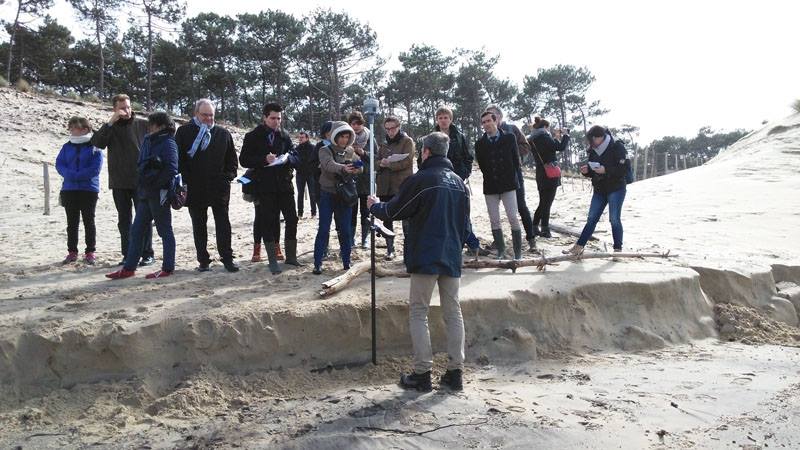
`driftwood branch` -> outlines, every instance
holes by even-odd
[[[619,258],[663,258],[674,257],[678,255],[670,255],[669,252],[663,253],[627,253],[617,252],[613,253],[603,252],[597,252],[595,253],[584,253],[580,255],[565,255],[553,257],[542,257],[533,259],[513,260],[470,260],[464,262],[463,267],[475,269],[486,268],[496,268],[509,269],[515,272],[517,268],[524,267],[537,267],[542,271],[546,265],[566,261],[576,261],[586,259]]]
[[[550,222],[549,226],[550,230],[558,233],[575,237],[580,237],[582,230],[565,225],[560,224],[556,223]],[[599,239],[593,236],[588,239],[591,241],[596,241]]]
[[[536,267],[543,271],[546,265],[566,261],[577,261],[585,259],[620,258],[663,258],[676,257],[668,252],[662,253],[609,253],[605,252],[585,253],[577,256],[573,255],[565,255],[548,258],[542,257],[533,259],[513,260],[503,260],[485,259],[465,260],[462,267],[471,269],[490,268],[510,269],[514,274],[517,268],[524,267]],[[325,297],[341,291],[360,275],[370,271],[370,262],[366,261],[354,265],[345,273],[322,283],[321,297]],[[402,278],[411,276],[404,269],[397,267],[386,267],[376,264],[376,277],[386,277],[390,276]]]
[[[369,272],[371,265],[370,261],[365,261],[354,265],[345,273],[327,281],[322,283],[322,289],[320,292],[320,296],[324,297],[340,291],[346,287],[361,274]],[[376,276],[381,277],[393,276],[403,278],[411,276],[402,268],[391,268],[376,264]]]

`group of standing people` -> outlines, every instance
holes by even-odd
[[[217,248],[224,268],[231,273],[240,270],[233,256],[229,215],[230,190],[240,164],[249,170],[239,180],[248,199],[255,204],[253,261],[260,259],[260,246],[263,241],[271,273],[280,273],[279,257],[280,216],[284,222],[285,264],[297,265],[297,226],[308,190],[312,218],[318,214],[319,225],[314,243],[314,274],[322,274],[322,262],[328,251],[331,224],[335,223],[343,269],[348,269],[360,211],[361,245],[366,246],[370,213],[392,231],[394,221],[401,221],[404,233],[404,264],[411,275],[409,326],[414,353],[413,370],[399,378],[402,388],[431,391],[432,352],[427,317],[433,288],[438,286],[447,334],[448,365],[439,386],[461,391],[465,337],[459,295],[463,248],[476,255],[482,250],[471,226],[469,180],[475,160],[483,174],[483,191],[498,259],[504,257],[506,249],[499,209],[502,203],[511,228],[513,258],[522,259],[523,231],[530,250],[535,249],[535,236],[550,237],[549,215],[560,181],[560,171],[555,169],[558,153],[569,145],[569,134],[558,130],[555,140],[545,119],[537,118],[527,138],[515,125],[503,121],[503,112],[493,104],[479,117],[483,132],[472,153],[464,135],[453,123],[453,111],[445,107],[437,109],[435,130],[421,140],[417,173],[412,173],[417,146],[402,129],[400,118],[389,116],[384,121],[385,141],[376,146],[376,196],[370,195],[369,179],[371,135],[360,112],[353,112],[346,121],[327,121],[320,129],[321,141],[312,146],[308,133],[300,133],[297,147],[281,125],[283,108],[274,102],[264,105],[261,123],[245,135],[238,159],[231,133],[214,122],[215,106],[208,98],[196,101],[193,120],[177,128],[166,112],[151,113],[145,121],[134,116],[127,95],[114,96],[112,117],[95,134],[87,120],[76,116],[68,122],[70,137],[57,156],[56,167],[64,179],[60,198],[67,215],[68,254],[65,264],[78,260],[78,223],[83,216],[86,239],[84,262],[93,265],[96,259],[94,213],[99,191],[99,176],[103,161],[102,148],[108,148],[109,182],[117,208],[123,267],[105,276],[114,279],[132,277],[138,267],[153,264],[151,228],[153,221],[163,243],[162,267],[146,278],[160,278],[172,275],[175,267],[175,241],[171,221],[171,198],[182,177],[189,191],[185,203],[191,218],[199,272],[210,271],[211,258],[207,250],[207,223],[209,207],[215,220]],[[592,179],[594,190],[587,222],[577,243],[564,252],[579,256],[608,204],[615,251],[622,251],[621,207],[626,193],[627,156],[623,145],[604,128],[596,125],[588,131],[588,161],[580,166],[580,173]],[[526,204],[521,160],[528,154],[536,159],[536,179],[540,202],[532,217]],[[394,233],[386,233],[386,260],[395,258]]]

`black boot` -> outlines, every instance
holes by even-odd
[[[277,261],[276,249],[275,242],[265,242],[265,248],[268,258],[268,265],[269,269],[273,275],[278,274],[282,272],[279,265]]]
[[[512,230],[512,242],[514,257],[515,260],[521,260],[522,254],[522,230]]]
[[[492,234],[494,239],[494,243],[497,250],[497,259],[501,260],[505,258],[505,246],[504,237],[502,233],[502,230],[498,229],[493,229]]]
[[[428,371],[422,374],[418,374],[413,372],[408,374],[402,374],[399,385],[405,389],[415,389],[421,392],[428,392],[432,390],[431,377],[431,372]]]
[[[463,390],[462,373],[462,369],[450,369],[445,372],[440,378],[439,382],[440,386],[448,387],[451,390],[455,391],[459,391]]]
[[[541,231],[539,235],[543,238],[552,238],[552,235],[550,231],[549,227],[542,227]]]
[[[286,240],[284,248],[285,252],[285,264],[296,266],[301,266],[297,259],[297,240]]]

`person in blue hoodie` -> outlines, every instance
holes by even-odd
[[[72,117],[67,124],[70,134],[69,141],[63,145],[56,159],[56,170],[64,178],[60,195],[60,201],[65,210],[67,221],[67,240],[68,254],[62,264],[77,262],[78,256],[79,221],[82,216],[85,233],[85,244],[84,263],[91,265],[95,264],[96,238],[95,211],[99,193],[99,177],[103,161],[102,152],[90,143],[93,133],[87,119],[83,117]]]
[[[138,177],[136,194],[140,200],[136,207],[135,218],[131,228],[129,246],[126,260],[122,269],[105,275],[113,280],[134,276],[141,253],[146,228],[153,220],[163,245],[162,269],[147,275],[147,279],[164,278],[174,273],[176,244],[171,221],[171,207],[169,199],[169,192],[178,173],[178,149],[174,136],[176,129],[174,121],[164,112],[155,112],[148,116],[149,133],[145,138],[141,147],[138,162]]]

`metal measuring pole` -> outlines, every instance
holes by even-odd
[[[372,363],[377,366],[377,345],[376,322],[376,263],[375,240],[375,218],[370,212],[371,269],[371,341]],[[367,98],[364,102],[363,109],[368,119],[370,132],[370,146],[369,150],[370,168],[370,195],[374,197],[376,193],[375,172],[375,139],[374,126],[375,118],[378,112],[379,102],[373,98]]]

